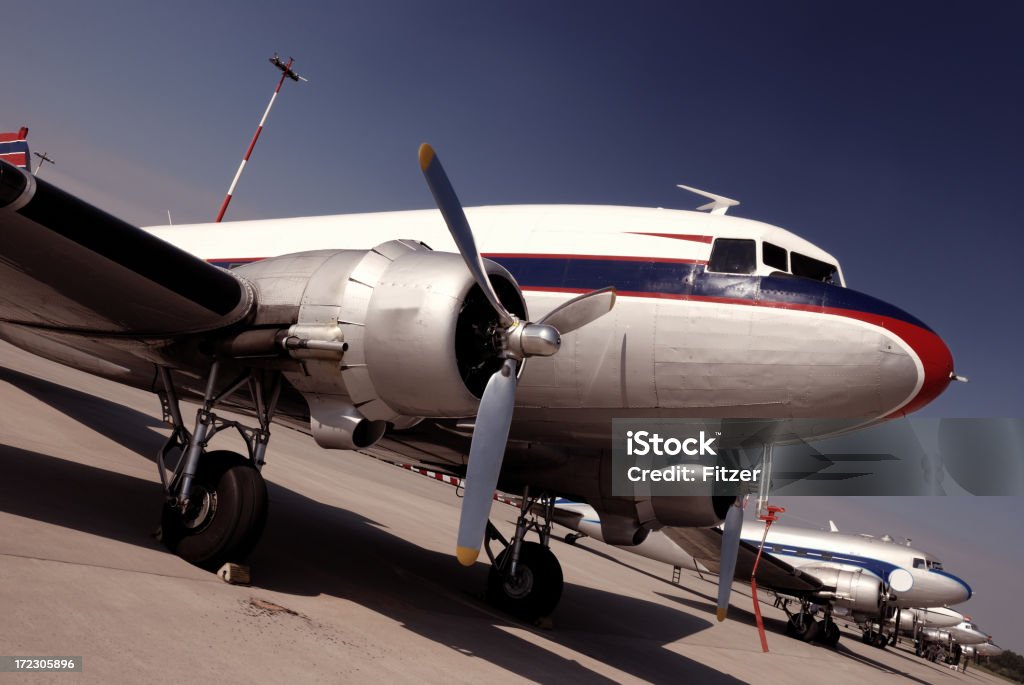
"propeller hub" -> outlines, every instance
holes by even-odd
[[[552,326],[545,324],[519,322],[508,333],[508,342],[507,349],[511,357],[518,359],[534,356],[550,356],[554,354],[560,349],[561,339],[559,331]]]

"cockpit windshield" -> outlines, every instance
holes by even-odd
[[[792,251],[790,261],[792,269],[791,273],[795,276],[806,278],[830,284],[834,283],[838,283],[837,267],[832,264],[806,256]]]
[[[814,258],[768,241],[759,242],[749,239],[720,237],[714,240],[706,270],[710,272],[736,274],[789,275],[828,284],[843,285],[837,264]],[[760,263],[757,257],[760,251]]]

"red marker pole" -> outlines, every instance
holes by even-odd
[[[239,167],[216,217],[215,222],[221,222],[241,175],[261,133],[266,120],[286,77],[296,81],[306,81],[307,79],[301,77],[291,69],[294,60],[290,57],[287,63],[282,62],[276,54],[269,61],[282,71],[282,75],[277,85],[247,150]]]
[[[758,549],[753,567],[751,577],[751,589],[756,623],[762,647],[763,652],[767,653],[769,650],[759,605],[756,580],[756,572],[761,557],[768,531],[772,523],[778,520],[780,514],[786,510],[782,507],[774,506],[767,506],[767,514],[761,514],[757,517],[765,523],[761,544]]]

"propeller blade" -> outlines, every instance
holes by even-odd
[[[492,502],[502,464],[515,402],[517,361],[507,358],[502,367],[491,376],[483,394],[475,421],[459,524],[456,555],[461,565],[470,566],[476,561],[482,544]]]
[[[429,188],[455,242],[471,274],[500,318],[503,327],[511,326],[515,319],[500,301],[489,279],[470,227],[460,202],[433,148],[428,143],[422,143],[419,149],[419,163]]]
[[[727,613],[732,584],[734,577],[740,542],[740,536],[743,520],[743,512],[741,508],[736,506],[730,506],[724,524],[721,549],[718,593],[716,615],[719,622],[724,621]]]
[[[588,324],[606,314],[613,308],[616,300],[616,290],[614,286],[610,286],[581,295],[562,304],[543,317],[538,323],[550,325],[562,334],[568,333]]]

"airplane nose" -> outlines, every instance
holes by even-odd
[[[954,367],[951,352],[941,337],[920,320],[899,308],[872,296],[845,288],[833,287],[826,291],[826,310],[830,308],[842,310],[844,314],[881,327],[900,338],[913,352],[920,364],[921,385],[914,396],[889,418],[907,415],[925,406],[939,396],[952,381]]]
[[[969,600],[973,594],[973,590],[964,580],[953,574],[945,571],[935,569],[931,569],[931,573],[942,576],[944,580],[944,592],[949,598],[944,604],[955,604]]]
[[[900,322],[902,330],[894,331],[908,343],[918,357],[922,367],[923,379],[921,387],[916,396],[900,410],[898,414],[907,415],[923,407],[935,399],[948,387],[954,376],[954,364],[951,352],[942,338],[929,328]]]

